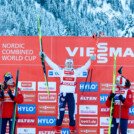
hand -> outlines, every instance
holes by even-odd
[[[3,89],[4,89],[4,83],[0,83],[0,90]]]
[[[40,56],[46,58],[46,54],[42,51],[40,51],[39,54]]]
[[[109,97],[110,102],[112,99],[113,98],[114,98],[116,94],[115,93],[111,93]]]
[[[91,60],[96,60],[96,56],[91,56]]]
[[[123,102],[121,103],[124,103],[125,99],[122,95],[119,95],[119,100]]]
[[[3,89],[0,93],[0,98],[4,99],[4,91]]]
[[[9,89],[8,93],[11,99],[14,100],[14,96],[15,97],[12,93],[11,89]]]

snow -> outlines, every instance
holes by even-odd
[[[49,0],[45,1],[35,0],[28,1],[20,0],[15,2],[7,0],[1,0],[0,5],[0,35],[22,35],[24,36],[29,35],[33,36],[34,35],[38,35],[37,18],[37,13],[39,14],[41,22],[42,35],[49,36],[92,36],[93,32],[103,31],[106,36],[115,37],[113,36],[122,37],[134,37],[134,24],[133,26],[134,18],[134,7],[132,2],[127,0],[111,0],[113,1],[107,0],[66,0],[54,0],[56,1]],[[69,6],[69,1],[72,3]]]

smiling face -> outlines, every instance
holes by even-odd
[[[12,77],[11,80],[10,78],[7,82],[7,85],[14,85],[14,82]]]
[[[69,71],[72,71],[73,69],[73,60],[71,58],[67,58],[65,62],[65,69]]]
[[[4,76],[4,80],[7,85],[13,85],[14,84],[13,77],[10,72],[7,72]]]

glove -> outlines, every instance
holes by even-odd
[[[0,98],[4,99],[4,91],[3,89],[0,93]]]
[[[8,93],[11,99],[14,100],[15,97],[12,93],[11,89],[9,89]]]
[[[122,95],[119,95],[119,100],[123,103],[124,103],[125,99]]]
[[[115,93],[111,93],[109,97],[110,102],[112,99],[113,98],[114,98],[116,94]]]
[[[91,60],[96,60],[96,56],[91,56]]]
[[[45,53],[42,51],[40,51],[39,54],[41,57],[46,58],[47,57]]]

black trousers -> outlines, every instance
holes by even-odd
[[[8,120],[9,122],[9,134],[11,134],[11,130],[12,122],[12,118],[2,118],[2,124],[0,130],[1,128],[1,134],[5,134],[6,132],[6,128]],[[14,129],[16,128],[16,123],[17,119],[16,118],[15,124],[15,128]],[[14,134],[15,134],[15,130],[14,130]]]
[[[62,124],[62,122],[64,117],[66,102],[68,105],[69,119],[70,120],[69,125],[70,126],[75,126],[75,103],[74,94],[72,93],[66,93],[65,97],[63,93],[60,93],[59,102],[59,109],[57,110],[59,110],[58,114],[58,118],[56,122],[57,127],[58,126],[61,126]]]

